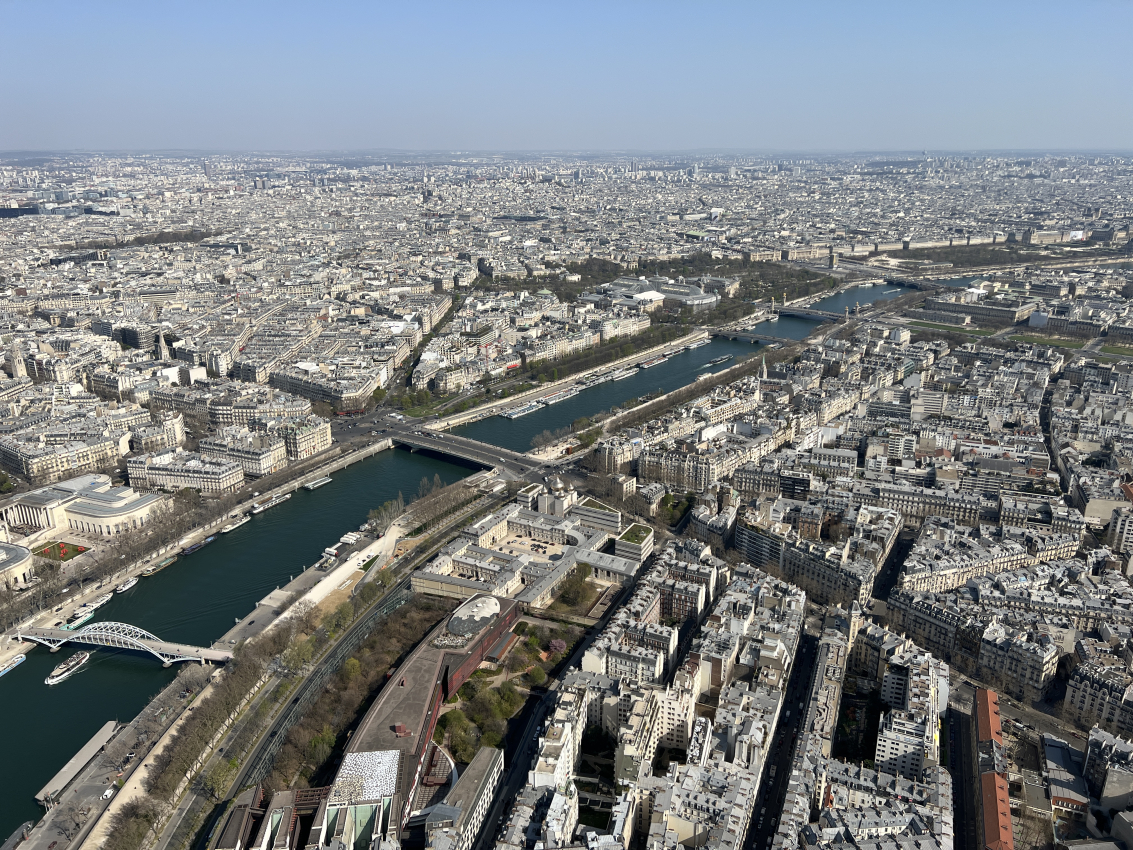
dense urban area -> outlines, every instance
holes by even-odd
[[[0,158],[0,714],[10,735],[33,738],[61,726],[44,706],[70,699],[84,715],[58,759],[27,749],[0,791],[21,806],[0,822],[1,848],[363,850],[1006,850],[1133,848],[1133,158],[1108,156],[873,156],[796,159],[750,157],[71,155]],[[242,576],[259,570],[224,627],[191,638],[175,616],[141,626],[143,593],[225,600]],[[271,573],[271,539],[321,554]],[[129,672],[140,699],[125,717],[108,697]]]

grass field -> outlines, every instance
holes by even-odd
[[[1018,335],[1009,337],[1013,341],[1029,344],[1044,345],[1074,349],[1082,349],[1087,343],[1084,341],[1078,341],[1061,339],[1050,337],[1022,335]]]
[[[916,321],[910,321],[907,325],[923,328],[935,329],[975,336],[989,336],[995,333],[995,331],[989,330],[983,330],[973,327],[957,326],[935,323]]]
[[[1133,348],[1120,346],[1102,346],[1101,351],[1105,353],[1121,356],[1133,356]]]
[[[35,555],[53,560],[57,560],[66,561],[86,551],[87,547],[64,543],[56,542],[52,542],[44,546],[35,550]]]

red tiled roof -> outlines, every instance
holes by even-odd
[[[1000,716],[998,695],[995,691],[979,688],[975,692],[975,719],[977,726],[977,741],[984,741],[991,740],[1000,745],[1003,745],[1001,720]]]
[[[1007,780],[998,774],[988,772],[980,775],[981,791],[981,804],[985,847],[989,850],[1014,850],[1008,786]]]

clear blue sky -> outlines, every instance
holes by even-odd
[[[1068,2],[685,2],[511,3],[437,2],[129,2],[125,0],[0,0],[4,63],[0,84],[0,149],[171,149],[688,150],[1133,149],[1133,102],[1128,87],[1133,64],[1133,1],[1075,0]]]

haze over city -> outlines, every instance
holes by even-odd
[[[5,82],[0,88],[0,150],[360,150],[806,150],[1126,150],[1133,138],[1133,114],[1123,90],[1130,68],[1127,36],[1133,27],[1133,5],[1119,0],[1077,2],[836,3],[486,3],[201,3],[174,5],[137,2],[0,3],[0,30],[7,33]]]

